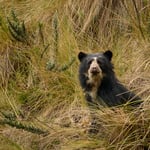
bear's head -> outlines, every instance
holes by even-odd
[[[113,72],[113,65],[111,64],[111,60],[113,55],[111,51],[109,50],[106,51],[102,53],[88,54],[81,52],[78,54],[78,58],[80,61],[80,66],[79,75],[81,84],[81,86],[83,82],[87,82],[85,83],[91,85],[95,86],[99,86],[103,78]],[[86,81],[83,81],[81,80],[85,80],[86,78]],[[94,85],[95,84],[97,85]]]

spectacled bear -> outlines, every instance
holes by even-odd
[[[100,53],[91,54],[87,54],[83,52],[78,53],[78,58],[80,61],[79,74],[79,78],[81,86],[83,89],[85,93],[86,99],[88,102],[96,103],[98,102],[103,105],[103,104],[109,106],[109,107],[114,106],[116,106],[129,103],[133,106],[139,106],[140,102],[140,98],[130,91],[124,86],[122,85],[116,77],[114,70],[113,63],[112,65],[111,60],[113,55],[111,51],[107,49],[107,51]]]

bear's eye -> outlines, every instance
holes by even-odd
[[[98,59],[97,62],[102,69],[104,66],[104,65],[103,61]]]
[[[99,61],[98,59],[97,62],[100,66],[101,62],[100,59]]]
[[[88,63],[89,66],[91,64],[93,60],[89,60]]]
[[[97,62],[101,67],[103,63],[101,62],[103,61],[97,60]]]

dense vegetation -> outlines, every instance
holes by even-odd
[[[33,1],[26,0],[22,1],[16,0],[12,1],[6,0],[1,0],[0,5],[0,100],[0,149],[7,150],[66,150],[103,150],[107,149],[112,150],[135,150],[142,149],[149,146],[150,140],[150,41],[150,4],[149,0],[61,0],[31,0]],[[79,51],[92,52],[104,51],[111,48],[114,54],[113,61],[118,78],[130,89],[142,97],[143,103],[142,107],[131,111],[124,107],[116,108],[107,108],[91,109],[87,107],[82,90],[81,90],[78,79],[78,64],[77,55]],[[94,127],[99,131],[95,134],[89,132],[91,127],[91,114],[97,118]]]

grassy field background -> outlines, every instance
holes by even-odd
[[[130,150],[145,150],[144,147],[150,147],[150,48],[150,4],[149,0],[126,0],[122,1],[116,0],[81,0],[37,0],[39,1],[31,0],[15,0],[11,1],[7,0],[1,0],[0,3],[0,96],[0,150]],[[124,107],[118,108],[109,108],[89,109],[85,101],[84,96],[78,80],[78,72],[79,62],[77,58],[79,51],[89,52],[89,53],[106,51],[104,50],[111,49],[114,55],[112,60],[115,67],[116,74],[120,81],[130,89],[140,96],[144,102],[141,107],[131,111]],[[98,130],[97,134],[89,133],[91,127],[91,112],[96,118],[96,125],[92,127]]]

